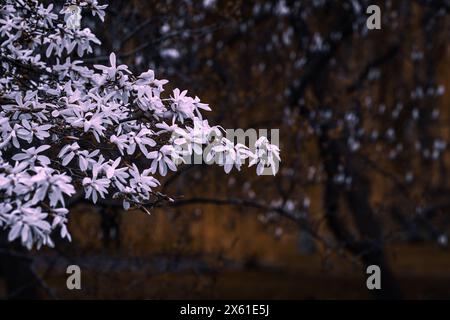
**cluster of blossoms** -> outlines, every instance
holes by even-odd
[[[200,102],[200,98],[187,96],[187,92],[175,88],[171,94],[164,95],[164,85],[169,81],[156,79],[152,69],[135,77],[126,66],[118,64],[115,54],[111,52],[109,65],[88,65],[81,60],[84,55],[92,52],[92,45],[101,43],[88,28],[81,29],[70,14],[89,11],[103,21],[106,5],[99,5],[96,0],[69,0],[64,7],[45,6],[36,0],[2,0],[0,10],[0,129],[0,227],[9,230],[8,237],[10,241],[18,239],[27,247],[47,245],[52,246],[51,234],[56,228],[62,238],[71,239],[67,229],[67,198],[80,193],[95,203],[103,199],[119,199],[125,209],[135,206],[143,208],[150,206],[163,195],[155,191],[160,183],[156,175],[165,176],[169,170],[174,171],[186,156],[201,153],[203,146],[213,143],[209,157],[220,156],[218,163],[228,173],[234,165],[238,170],[247,158],[251,165],[256,164],[258,173],[268,166],[275,172],[275,162],[279,161],[279,149],[263,137],[250,149],[240,144],[235,145],[221,135],[222,128],[209,125],[202,117],[201,111],[210,111],[208,105]]]

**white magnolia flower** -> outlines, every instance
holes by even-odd
[[[17,129],[17,136],[22,139],[28,142],[29,144],[32,140],[35,135],[39,140],[43,140],[51,135],[47,131],[53,126],[48,124],[46,125],[39,125],[32,123],[25,119],[23,119],[21,123],[23,125]]]
[[[105,198],[105,196],[108,192],[107,189],[110,183],[110,180],[105,178],[99,178],[97,177],[99,169],[98,165],[94,165],[93,172],[92,170],[93,175],[92,178],[86,177],[83,179],[82,184],[85,189],[85,195],[86,199],[92,198],[93,203],[97,203],[98,198],[97,192],[101,198]]]
[[[173,96],[171,96],[171,108],[174,114],[173,117],[174,120],[177,119],[183,123],[185,119],[194,117],[194,100],[186,95],[188,90],[181,91],[177,88],[173,90]]]
[[[135,189],[138,193],[142,194],[146,197],[148,197],[149,193],[152,189],[152,188],[156,187],[160,184],[158,180],[156,180],[153,176],[149,175],[152,171],[149,169],[144,170],[141,175],[140,171],[134,163],[130,171],[131,177],[130,184],[131,188]]]
[[[252,159],[250,162],[249,166],[253,166],[253,165],[257,164],[257,174],[262,175],[266,167],[270,167],[273,175],[275,175],[278,169],[278,165],[281,161],[280,154],[280,149],[275,145],[271,144],[267,138],[263,136],[258,139],[255,144],[256,149],[255,154],[252,155]]]
[[[94,68],[101,70],[102,72],[108,76],[108,79],[113,79],[115,78],[117,73],[121,71],[129,72],[127,66],[125,65],[121,65],[117,66],[116,63],[116,57],[115,53],[111,53],[109,59],[110,57],[110,67],[108,67],[101,65],[94,65]]]
[[[153,131],[150,130],[146,128],[142,128],[138,133],[137,135],[133,135],[130,139],[129,141],[130,141],[127,149],[127,153],[130,155],[134,154],[135,150],[136,150],[136,146],[138,146],[142,153],[148,158],[149,152],[148,154],[147,146],[152,147],[156,145],[156,142],[149,136],[153,135]]]
[[[82,20],[81,12],[81,8],[75,5],[71,5],[66,9],[67,17],[65,20],[68,28],[71,29],[79,29],[81,25],[81,18]]]
[[[37,148],[33,147],[30,148],[25,150],[21,150],[25,152],[24,153],[20,153],[13,156],[12,159],[18,161],[25,161],[34,166],[35,161],[39,161],[41,165],[45,166],[50,164],[50,160],[48,157],[41,155],[37,155],[40,153],[50,148],[50,146],[48,145],[44,145]]]
[[[150,167],[150,171],[153,175],[159,168],[159,174],[164,177],[167,173],[167,168],[173,171],[177,170],[174,162],[170,157],[176,156],[173,146],[169,145],[165,145],[158,151],[153,151],[148,154],[148,158],[153,160]],[[180,157],[176,157],[177,159]]]

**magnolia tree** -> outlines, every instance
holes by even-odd
[[[125,65],[119,65],[114,53],[110,53],[108,65],[90,65],[82,60],[101,41],[87,28],[79,28],[82,14],[90,13],[103,21],[106,5],[99,5],[96,0],[68,1],[63,7],[47,6],[36,0],[2,0],[0,10],[0,124],[1,128],[0,147],[0,226],[8,232],[8,241],[20,239],[22,244],[30,249],[35,245],[39,248],[43,245],[53,246],[52,233],[56,229],[62,238],[71,239],[67,227],[68,215],[67,198],[80,193],[94,203],[114,199],[122,201],[123,208],[137,207],[146,210],[161,200],[174,201],[158,191],[159,177],[175,170],[192,155],[206,153],[206,159],[224,167],[227,174],[234,166],[239,170],[243,164],[257,165],[257,173],[262,174],[267,167],[275,175],[279,159],[279,149],[263,136],[249,148],[224,137],[224,130],[218,126],[210,126],[202,116],[202,112],[211,110],[207,104],[179,89],[166,93],[163,86],[169,81],[156,79],[152,70],[134,76]]]

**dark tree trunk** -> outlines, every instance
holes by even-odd
[[[120,213],[120,209],[111,205],[101,205],[96,207],[97,211],[101,214],[101,224],[103,244],[105,248],[109,248],[113,246],[116,249],[120,247],[120,220],[121,216]]]
[[[386,260],[383,248],[383,236],[382,231],[369,202],[368,197],[370,193],[368,189],[368,183],[364,176],[360,176],[357,164],[350,162],[352,181],[351,187],[345,191],[345,195],[350,211],[358,229],[360,236],[360,243],[354,250],[356,254],[360,255],[365,271],[369,265],[376,265],[380,267],[381,271],[381,290],[372,290],[371,292],[376,299],[400,299],[402,295],[398,284]]]
[[[320,148],[324,163],[324,167],[327,177],[324,194],[324,203],[327,220],[329,226],[338,241],[353,255],[360,258],[363,268],[363,274],[366,274],[367,267],[371,265],[376,265],[380,267],[381,271],[381,290],[371,290],[371,293],[375,299],[401,299],[402,295],[398,284],[394,276],[389,267],[384,254],[382,232],[379,224],[376,220],[372,209],[368,199],[370,193],[367,180],[360,174],[361,170],[357,164],[349,158],[347,173],[351,175],[352,179],[352,184],[347,188],[337,184],[333,179],[339,172],[339,165],[343,163],[343,153],[340,148],[339,141],[328,137],[328,129],[324,127],[320,136]],[[339,215],[340,210],[339,205],[339,199],[342,194],[348,203],[348,208],[358,230],[359,236],[358,239],[351,233]]]
[[[37,283],[34,275],[32,271],[32,259],[26,256],[26,251],[19,245],[8,243],[4,234],[0,238],[0,274],[5,280],[7,288],[7,296],[3,298],[15,300],[29,300],[38,298],[37,289],[36,287]]]

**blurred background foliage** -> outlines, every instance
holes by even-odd
[[[281,167],[277,176],[258,176],[250,169],[226,175],[221,168],[198,165],[184,167],[164,180],[163,191],[178,200],[173,206],[153,209],[151,216],[141,211],[124,212],[106,204],[96,208],[80,202],[72,208],[70,227],[73,243],[57,243],[56,248],[23,253],[16,248],[1,251],[12,266],[5,265],[0,283],[0,296],[13,299],[27,294],[47,298],[338,298],[450,298],[448,239],[450,219],[449,176],[450,160],[447,143],[450,137],[449,2],[428,0],[370,1],[361,0],[247,1],[240,0],[154,1],[110,1],[105,23],[94,25],[88,16],[81,22],[94,29],[104,44],[88,59],[92,63],[107,63],[111,50],[136,73],[153,68],[158,77],[170,79],[172,86],[186,89],[211,105],[210,123],[230,128],[280,129]],[[383,290],[374,294],[365,288],[365,266],[379,264],[383,273]],[[67,264],[79,264],[83,271],[82,291],[68,291],[65,286]],[[370,3],[380,5],[382,12],[382,30],[367,31],[365,10]],[[19,254],[15,259],[26,259],[34,272],[26,277],[12,260],[11,252]],[[16,279],[11,280],[11,269]]]

